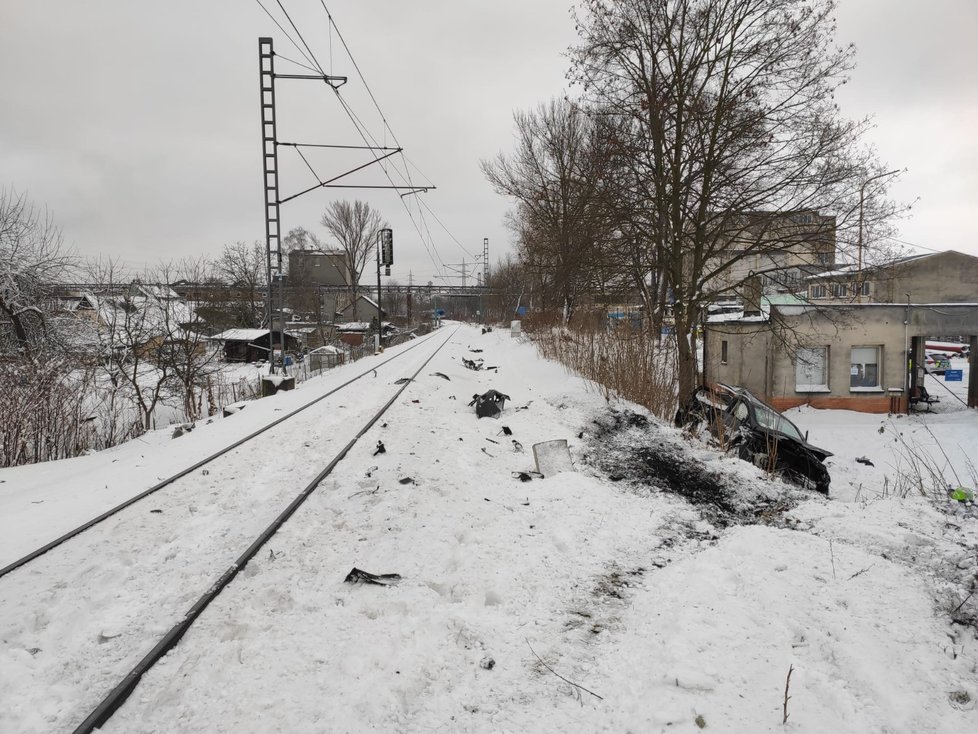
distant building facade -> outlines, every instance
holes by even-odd
[[[293,250],[288,257],[288,272],[290,286],[349,286],[353,282],[345,253],[340,250]]]
[[[781,410],[799,405],[883,413],[907,410],[921,395],[925,374],[925,345],[927,338],[958,337],[971,346],[968,404],[978,406],[978,373],[974,368],[978,328],[978,258],[949,251],[903,259],[871,271],[839,270],[810,280],[808,302],[776,304],[767,299],[763,312],[755,316],[721,314],[709,318],[704,329],[704,382],[745,386]],[[838,286],[827,297],[812,288]]]

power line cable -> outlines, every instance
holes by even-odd
[[[311,48],[304,38],[280,0],[276,0],[276,2],[309,54],[315,66],[324,77],[326,74]]]
[[[374,106],[380,116],[385,132],[385,144],[386,142],[386,133],[389,132],[394,143],[398,147],[403,148],[388,122],[386,117],[362,72],[346,41],[326,5],[324,0],[320,0],[321,5],[327,17],[330,28],[336,31],[337,36],[350,59]],[[407,182],[413,189],[415,185],[410,171],[412,165],[402,151],[401,156],[404,162],[404,170],[403,174]],[[443,223],[439,222],[445,230],[461,248],[461,245]],[[430,183],[430,179],[422,173],[421,175]],[[431,207],[426,207],[433,214]],[[421,210],[419,205],[419,217],[421,214]],[[432,237],[432,247],[434,247],[434,241]],[[463,246],[463,252],[467,252]]]
[[[389,133],[396,146],[401,146],[342,34],[323,0],[320,1],[327,18],[330,31],[330,69],[332,70],[332,33],[334,29],[381,119],[385,137]],[[446,265],[438,252],[420,204],[418,208],[418,222],[405,199],[405,195],[400,195],[400,199],[436,271],[443,270]],[[280,0],[275,1],[308,53],[303,52],[291,36],[263,5],[260,0],[256,0],[305,59],[315,66],[322,75],[326,74],[311,48]],[[347,115],[368,147],[381,147],[377,141],[336,88],[331,86]],[[401,151],[404,168],[403,172],[392,161],[390,168],[412,188],[416,188],[410,170],[411,165]],[[371,154],[392,186],[398,187],[387,166],[382,162],[383,158],[371,148]],[[309,162],[296,146],[297,151],[312,174],[320,180]],[[440,224],[464,252],[472,256],[451,233],[439,219]],[[429,212],[437,219],[430,207],[425,205]],[[440,279],[444,280],[444,276],[439,275]]]
[[[463,252],[471,257],[475,258],[479,257],[477,255],[467,249],[446,226],[432,209],[423,200],[419,200],[420,204],[425,207],[435,220]]]
[[[375,146],[377,142],[355,114],[338,89],[334,88],[334,92],[342,107],[365,143],[369,146],[373,142]],[[431,249],[411,211],[403,197],[399,197],[401,202],[418,234],[436,272],[443,279],[439,272],[444,268],[444,264],[439,255],[432,253],[433,243]],[[377,161],[391,185],[397,185],[384,165]],[[374,154],[375,161],[379,158]],[[441,261],[441,267],[438,266]]]
[[[304,69],[318,74],[318,71],[313,67],[294,60],[287,57],[279,53],[275,53],[276,58],[289,62]]]
[[[934,253],[943,252],[943,250],[940,250],[931,248],[917,244],[905,241],[892,237],[887,237],[888,240],[911,247],[923,250]]]
[[[266,14],[292,44],[303,58],[311,65],[314,63],[299,46],[292,37],[273,15],[264,5],[261,0],[256,0],[257,3]],[[315,71],[310,65],[308,69]]]
[[[390,132],[392,139],[397,147],[401,147],[397,139],[389,125],[380,107],[345,40],[326,5],[324,0],[320,0],[323,9],[327,16],[330,27],[335,30],[338,38],[347,54],[377,111],[380,115],[386,130]]]

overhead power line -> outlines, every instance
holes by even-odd
[[[384,141],[382,145],[335,85],[329,85],[340,105],[363,141],[372,158],[371,165],[377,163],[391,186],[349,186],[353,188],[392,188],[403,191],[399,198],[440,280],[446,280],[444,273],[446,266],[439,252],[425,215],[425,210],[435,220],[456,245],[468,256],[476,258],[454,235],[429,205],[414,194],[434,188],[429,179],[405,156],[401,145],[351,50],[324,0],[319,1],[327,19],[329,60],[330,71],[333,71],[333,42],[332,35],[334,31],[344,51],[351,63],[381,121]],[[261,0],[255,0],[295,48],[307,64],[281,56],[282,60],[322,75],[325,79],[327,75],[312,48],[281,0],[274,0],[285,19],[285,25],[279,21]],[[340,148],[360,148],[353,146],[280,143],[294,149],[317,182],[317,186],[306,189],[304,193],[320,187],[347,186],[330,183],[343,176],[323,181],[300,148],[305,147]],[[411,171],[414,167],[428,183],[424,185],[416,185]],[[417,212],[413,210],[409,203],[410,198],[418,201]],[[388,147],[386,143],[389,134],[395,147]]]

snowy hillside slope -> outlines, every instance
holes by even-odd
[[[959,606],[975,579],[978,526],[973,513],[920,498],[882,497],[886,459],[871,467],[853,462],[852,451],[881,458],[894,443],[874,425],[857,432],[848,414],[801,410],[792,417],[814,442],[834,451],[833,482],[842,500],[804,493],[660,424],[634,405],[608,405],[597,391],[504,332],[463,326],[309,500],[221,595],[103,729],[107,732],[555,731],[908,732],[969,731],[975,722],[978,673],[973,601]],[[245,474],[200,476],[193,514],[185,497],[145,505],[138,526],[177,517],[155,550],[161,566],[146,567],[132,532],[108,528],[96,544],[78,543],[56,562],[25,568],[0,580],[0,731],[41,732],[71,729],[119,679],[116,662],[144,654],[168,625],[163,614],[144,625],[145,601],[106,593],[95,596],[81,621],[60,575],[70,565],[79,578],[151,575],[168,614],[187,608],[213,579],[197,565],[197,574],[168,572],[203,541],[218,552],[222,513],[242,518],[260,502],[232,500]],[[87,520],[85,498],[96,493],[95,476],[171,470],[194,439],[230,442],[236,420],[256,421],[338,375],[311,380],[296,394],[268,399],[180,439],[153,437],[138,455],[129,446],[78,461],[80,480],[67,491],[32,474],[71,477],[70,462],[0,473],[0,507],[18,506],[0,521],[8,552],[31,545],[39,535],[31,508],[62,524]],[[299,469],[330,458],[326,434],[359,428],[357,412],[334,409],[296,426],[290,453],[264,442],[252,452],[277,470],[264,480],[286,498],[299,491]],[[533,469],[532,444],[552,439],[568,439],[577,471],[523,482],[515,474]],[[477,419],[467,401],[492,387],[510,396],[500,419]],[[352,567],[403,577],[393,587],[343,583]],[[974,411],[946,418],[978,436]],[[467,370],[461,360],[477,358],[498,370]],[[397,368],[376,379],[388,386],[408,371]],[[783,725],[786,675],[792,668],[787,724]],[[205,505],[208,521],[184,535]],[[25,607],[36,587],[50,590]]]

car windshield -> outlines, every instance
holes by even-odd
[[[802,442],[804,442],[804,439],[797,428],[790,421],[766,406],[762,404],[755,404],[755,413],[758,424],[763,427],[783,434]]]

